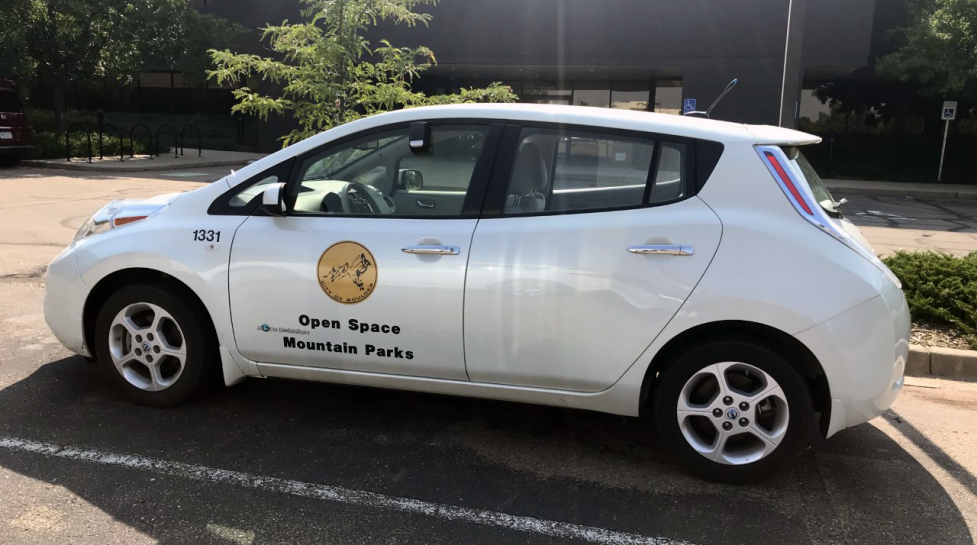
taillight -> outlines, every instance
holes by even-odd
[[[764,155],[776,173],[780,180],[793,198],[797,205],[799,205],[807,215],[812,216],[814,215],[810,206],[800,192],[775,155],[769,151],[765,151]]]
[[[864,247],[842,228],[830,219],[822,207],[818,204],[807,185],[798,186],[790,173],[794,169],[788,162],[783,150],[776,146],[757,146],[757,152],[791,204],[798,214],[809,223],[843,244],[869,261],[885,274],[894,285],[901,288],[901,282],[881,261],[875,254]]]

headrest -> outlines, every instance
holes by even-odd
[[[517,195],[527,195],[535,191],[543,191],[548,185],[548,172],[541,151],[535,143],[527,142],[520,147],[513,170],[509,193]]]

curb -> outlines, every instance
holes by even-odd
[[[905,371],[908,375],[971,379],[977,379],[977,351],[969,350],[962,350],[939,347],[927,347],[911,344]]]
[[[150,164],[144,165],[103,167],[96,164],[84,163],[50,163],[42,161],[26,160],[21,162],[20,166],[35,168],[68,170],[101,173],[117,173],[134,172],[176,170],[191,168],[200,168],[230,166],[242,166],[247,164],[247,159],[239,159],[237,160],[189,161],[179,164]]]

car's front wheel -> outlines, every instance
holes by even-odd
[[[203,310],[199,305],[188,304],[167,290],[155,285],[134,285],[122,288],[107,299],[98,316],[95,329],[96,352],[100,366],[107,377],[126,398],[138,404],[154,406],[170,406],[186,400],[205,385],[209,370],[217,357],[216,345]]]
[[[760,344],[738,340],[724,340],[704,344],[690,350],[681,356],[659,376],[654,401],[655,419],[659,433],[686,466],[695,473],[711,480],[730,483],[754,482],[769,476],[802,448],[809,437],[813,416],[811,397],[803,378],[782,356]]]

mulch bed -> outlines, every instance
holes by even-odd
[[[965,350],[971,350],[972,348],[966,340],[962,331],[953,325],[936,324],[924,321],[915,321],[912,325],[911,342],[916,345],[943,347]]]

